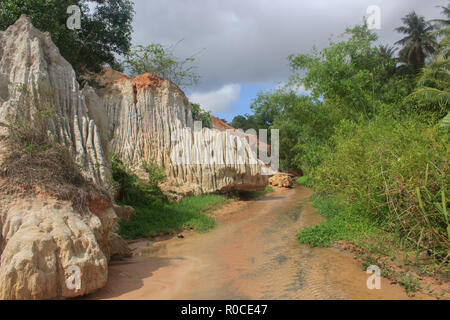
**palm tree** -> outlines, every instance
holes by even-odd
[[[402,39],[395,43],[402,46],[399,55],[400,61],[404,62],[411,66],[417,71],[424,67],[426,58],[434,53],[438,45],[432,32],[434,28],[432,25],[425,21],[424,17],[418,16],[415,12],[411,12],[402,19],[404,25],[395,29],[397,32],[407,35]]]
[[[418,102],[424,103],[429,105],[433,105],[433,109],[440,114],[444,115],[447,114],[440,122],[439,128],[441,132],[448,132],[450,128],[450,59],[450,24],[445,25],[439,29],[444,37],[440,40],[439,47],[426,67],[423,68],[418,79],[417,88],[407,99],[412,99]]]
[[[395,50],[396,50],[395,47],[394,47],[387,45],[379,45],[378,48],[378,52],[380,56],[387,60],[394,60]]]
[[[388,45],[379,45],[377,48],[377,53],[379,57],[381,57],[382,70],[384,70],[387,72],[386,75],[389,78],[393,76],[397,71],[397,65],[398,59],[397,59],[395,54],[396,48]]]
[[[433,23],[434,23],[434,27],[436,30],[433,34],[440,36],[445,36],[449,34],[450,26],[450,7],[438,6],[442,9],[441,14],[445,16],[445,18],[437,19],[433,19],[428,22]]]

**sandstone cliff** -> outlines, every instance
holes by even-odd
[[[222,132],[228,130],[235,135],[246,139],[249,144],[255,149],[255,153],[258,150],[266,153],[270,153],[270,145],[258,139],[256,129],[254,134],[249,134],[238,128],[235,128],[231,126],[217,118],[211,115],[212,128]]]
[[[105,285],[107,278],[107,267],[110,251],[111,230],[117,218],[108,196],[88,195],[86,213],[74,209],[70,201],[56,200],[42,189],[32,193],[23,195],[1,193],[0,200],[0,299],[47,299],[80,296],[89,293]],[[104,185],[110,175],[106,155],[107,142],[104,138],[107,122],[95,93],[91,88],[79,89],[72,67],[61,55],[48,34],[35,29],[26,16],[22,16],[16,23],[0,34],[0,125],[0,136],[8,135],[8,126],[20,115],[29,120],[29,126],[33,126],[38,113],[34,104],[22,104],[25,95],[31,95],[37,105],[44,102],[53,107],[55,116],[51,118],[48,129],[55,138],[71,150],[86,179],[90,179],[95,184]],[[7,143],[0,138],[0,168],[7,161],[8,149]],[[66,282],[72,271],[80,270],[79,285],[68,286]],[[0,184],[7,184],[9,177],[0,176]]]
[[[267,185],[267,177],[261,174],[262,165],[245,137],[206,128],[196,128],[192,119],[191,107],[184,93],[174,84],[167,80],[163,80],[149,73],[138,76],[132,79],[112,70],[107,70],[106,74],[99,80],[106,88],[97,91],[108,114],[108,126],[110,142],[110,149],[139,173],[143,162],[151,161],[165,169],[168,180],[163,189],[175,192],[198,194],[219,191],[242,190],[261,190]]]
[[[86,175],[100,184],[104,184],[110,175],[105,152],[107,143],[101,131],[107,129],[102,126],[106,121],[95,93],[91,87],[80,90],[73,68],[60,54],[58,49],[51,40],[50,34],[41,32],[32,26],[31,22],[26,16],[22,16],[16,23],[0,34],[0,122],[11,122],[17,112],[25,112],[30,114],[30,121],[36,110],[20,110],[20,102],[23,98],[24,93],[23,88],[35,95],[45,95],[55,109],[56,116],[50,129],[65,145],[72,149],[77,161],[82,167]]]

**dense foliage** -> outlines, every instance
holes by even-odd
[[[131,24],[134,14],[132,1],[128,0],[1,0],[0,5],[0,30],[4,30],[18,19],[21,14],[27,14],[35,27],[42,31],[49,31],[53,41],[59,49],[63,57],[70,62],[77,74],[79,80],[86,79],[86,74],[101,72],[103,63],[114,67],[116,63],[116,54],[121,55],[127,53],[130,47],[132,28]],[[69,15],[66,9],[71,5],[78,5],[81,10],[81,30],[70,30],[66,24]]]

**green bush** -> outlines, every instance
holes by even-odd
[[[160,168],[152,162],[148,160],[148,162],[143,163],[142,167],[147,174],[148,175],[148,179],[147,183],[151,188],[159,190],[157,185],[165,180],[165,175],[163,169]]]
[[[191,103],[191,107],[192,117],[194,121],[201,121],[202,123],[202,128],[212,128],[212,123],[211,116],[210,112],[205,111],[201,109],[200,105],[198,104]]]
[[[113,183],[116,187],[117,191],[116,199],[120,203],[133,206],[144,205],[142,206],[152,205],[155,200],[160,200],[164,198],[157,184],[164,179],[164,175],[160,169],[150,162],[143,165],[144,170],[148,173],[148,181],[141,180],[134,174],[130,170],[127,165],[122,162],[116,155],[113,155],[111,160]]]
[[[130,49],[125,58],[121,66],[128,70],[129,70],[132,76],[136,76],[148,72],[164,79],[168,79],[180,87],[189,87],[197,84],[201,77],[194,71],[196,67],[191,65],[195,60],[194,56],[182,59],[177,58],[174,53],[175,47],[179,42],[171,46],[165,46],[157,43],[153,43],[146,46],[138,45]]]
[[[445,259],[448,253],[449,241],[449,221],[447,212],[448,186],[448,135],[439,135],[436,127],[430,127],[418,117],[406,117],[401,121],[384,117],[377,117],[374,121],[357,124],[351,121],[344,121],[337,127],[337,133],[332,139],[334,150],[326,155],[321,165],[314,171],[313,180],[316,192],[322,196],[340,196],[348,207],[357,207],[359,212],[375,221],[383,221],[384,228],[399,235],[405,244],[424,250],[431,250],[439,259]]]

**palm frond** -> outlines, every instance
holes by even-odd
[[[450,112],[440,121],[439,126],[439,131],[442,133],[448,133],[450,128]]]
[[[450,93],[449,91],[441,90],[434,88],[428,87],[424,87],[418,89],[412,93],[411,93],[409,97],[414,99],[420,101],[435,103],[441,105],[449,105],[450,103]]]

